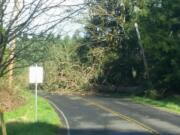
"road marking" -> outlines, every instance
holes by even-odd
[[[113,110],[102,105],[97,102],[94,102],[83,98],[81,99],[101,109],[108,112],[121,119],[123,119],[129,122],[136,124],[136,125],[141,127],[142,128],[143,128],[147,131],[154,135],[160,135],[160,133],[159,132],[144,124],[134,119],[120,113]]]
[[[55,108],[62,116],[65,121],[66,126],[67,130],[67,135],[71,135],[70,132],[70,126],[67,118],[62,110],[56,106],[56,104],[51,101],[48,99],[48,100]]]

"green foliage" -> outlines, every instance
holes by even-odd
[[[68,38],[64,38],[66,39],[61,40],[63,39],[56,40],[49,50],[48,55],[48,59],[44,62],[45,72],[46,73],[45,78],[45,83],[44,88],[48,90],[52,90],[58,91],[56,90],[63,91],[70,90],[75,91],[82,90],[89,86],[89,82],[94,76],[98,70],[96,70],[96,65],[87,66],[87,65],[81,63],[78,54],[77,54],[79,46],[80,46],[76,40]]]
[[[10,112],[6,113],[6,120],[10,122],[16,119],[22,122],[35,122],[34,103],[34,96],[30,93],[26,91],[23,91],[23,97],[25,97],[26,101],[24,105],[18,108],[12,112]],[[38,120],[39,122],[43,122],[55,125],[59,125],[60,123],[57,115],[54,110],[51,106],[47,101],[40,97],[38,99]],[[52,115],[51,116],[51,117],[48,116]]]
[[[176,0],[175,1],[165,0],[161,2],[160,2],[158,7],[155,2],[151,2],[150,6],[148,10],[148,16],[144,17],[140,17],[139,20],[141,24],[141,28],[143,43],[146,50],[146,52],[150,66],[151,79],[155,87],[159,89],[165,89],[170,91],[168,92],[180,92],[179,90],[180,86],[179,87],[178,83],[180,80],[179,70],[180,64],[179,58],[180,56],[180,51],[179,42],[180,44],[179,35],[180,21],[179,17],[178,12],[180,8],[179,6],[180,2]]]
[[[179,36],[180,32],[180,20],[179,16],[180,6],[180,1],[176,0],[173,1],[169,0],[142,0],[138,1],[130,0],[124,2],[120,0],[113,1],[109,0],[105,1],[99,0],[93,0],[95,1],[90,1],[91,3],[89,7],[89,20],[87,20],[85,42],[89,48],[102,48],[105,50],[103,56],[95,58],[92,59],[101,59],[101,72],[99,75],[98,80],[96,77],[95,81],[101,84],[103,83],[117,85],[142,85],[157,89],[157,92],[154,91],[150,92],[150,95],[154,95],[158,97],[159,92],[161,96],[161,91],[164,91],[168,93],[179,93],[180,85],[179,86],[180,78],[180,60],[180,48],[179,46],[180,40]],[[148,68],[150,75],[150,80],[146,81],[144,75],[145,69],[144,69],[141,49],[139,48],[139,44],[134,26],[135,21],[139,24],[139,29],[141,37],[141,41],[147,57]],[[136,76],[133,76],[132,72],[136,71]]]
[[[22,57],[27,58],[28,61],[35,60],[43,58],[42,62],[45,68],[45,89],[54,90],[81,90],[88,87],[93,84],[102,84],[119,86],[122,85],[127,86],[142,85],[148,89],[152,89],[145,94],[154,97],[162,97],[168,93],[179,93],[180,85],[180,49],[179,45],[180,41],[179,35],[180,23],[179,16],[180,2],[177,0],[138,0],[140,1],[130,0],[125,1],[119,0],[92,0],[88,6],[89,14],[85,27],[85,35],[83,39],[77,34],[72,38],[66,37],[63,39],[58,38],[51,35],[53,42],[47,42],[43,36],[37,37],[33,37],[30,41],[29,39],[25,42],[26,44],[31,41],[35,41],[29,51],[38,50],[38,53],[27,54],[23,54]],[[140,41],[138,38],[136,30],[133,25],[138,22],[140,34]],[[144,65],[144,58],[142,54],[142,47],[144,51],[147,60],[148,70]],[[149,80],[148,81],[145,75],[147,69],[150,75]]]
[[[165,94],[165,90],[160,90],[162,91],[158,90],[153,89],[145,91],[145,95],[147,98],[156,99],[161,99],[166,96],[163,94]]]
[[[25,36],[23,36],[17,41],[16,50],[15,49],[17,55],[16,57],[16,61],[20,61],[16,63],[20,66],[23,67],[23,66],[27,66],[31,65],[35,63],[41,63],[46,59],[47,55],[46,55],[49,48],[53,42],[53,38],[55,38],[50,36],[51,35],[46,36],[42,35],[35,35],[31,38],[29,38]],[[22,51],[25,49],[26,49],[26,51]]]
[[[4,36],[5,32],[4,28],[1,26],[0,25],[0,30],[1,36]]]
[[[35,123],[34,109],[34,96],[28,92],[24,92],[22,96],[26,97],[26,104],[11,112],[9,112],[5,114],[5,118],[7,122],[7,129],[8,135],[25,135],[23,134],[32,135],[56,135],[58,131],[60,126],[62,126],[56,113],[49,103],[43,99],[42,98],[38,98],[38,121],[39,122]],[[0,134],[1,135],[1,131]]]
[[[121,0],[111,1],[103,1],[93,1],[90,7],[89,6],[90,18],[87,23],[86,30],[86,42],[90,48],[97,48],[101,47],[105,50],[103,55],[101,58],[101,68],[102,72],[96,81],[96,77],[94,80],[99,83],[111,84],[116,85],[133,85],[138,84],[142,81],[144,77],[142,75],[144,71],[142,60],[138,43],[137,42],[136,34],[134,29],[134,25],[133,23],[136,17],[134,11],[135,4],[131,1],[126,1],[124,4]],[[142,5],[142,1],[140,1],[136,4]],[[136,72],[136,76],[133,76],[132,72]]]
[[[180,97],[176,95],[175,96],[167,97],[166,97],[162,99],[155,100],[155,99],[144,97],[133,97],[132,99],[137,102],[140,103],[142,103],[153,106],[154,107],[167,111],[172,112],[176,112],[174,113],[180,114]]]

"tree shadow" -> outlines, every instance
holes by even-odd
[[[71,129],[70,132],[71,135],[150,135],[150,134],[146,132],[130,131],[122,131],[103,129]]]
[[[57,125],[52,125],[45,123],[41,122],[35,123],[24,123],[16,122],[12,122],[7,124],[7,129],[8,135],[66,135],[70,132],[71,135],[149,135],[149,133],[141,131],[121,131],[114,129],[115,130],[111,129],[105,128],[100,129],[96,128],[88,128],[70,129],[69,131],[65,128],[56,126]],[[0,135],[1,135],[1,131],[0,130]]]
[[[13,122],[9,122],[11,123],[7,123],[7,131],[8,135],[57,135],[59,134],[59,130],[61,128],[56,125],[52,125],[45,123],[41,122],[33,123],[29,123]],[[0,135],[1,135],[1,128],[0,130]]]
[[[65,128],[54,125],[49,124],[41,122],[35,123],[24,123],[16,122],[12,122],[7,124],[7,129],[8,135],[68,135],[68,130]],[[104,128],[100,129],[101,128],[85,128],[73,129],[73,128],[69,130],[69,133],[72,135],[151,135],[151,133],[149,133],[146,131],[125,130],[121,130]],[[0,135],[1,135],[1,129],[0,131]],[[174,135],[176,134],[172,134],[170,135]]]

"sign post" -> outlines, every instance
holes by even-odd
[[[36,122],[38,118],[37,119],[38,109],[38,97],[37,94],[38,96],[37,91],[38,87],[38,83],[35,83],[35,118]]]
[[[29,68],[29,83],[31,84],[35,84],[35,119],[37,122],[38,118],[38,94],[37,92],[38,88],[38,84],[44,83],[43,82],[43,67],[41,67],[37,66],[37,63],[36,66],[32,66]]]

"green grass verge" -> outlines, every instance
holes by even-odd
[[[34,97],[31,93],[27,92],[26,92],[23,94],[26,99],[26,104],[23,106],[22,106],[11,112],[9,112],[5,114],[5,118],[7,123],[7,129],[8,135],[57,135],[59,127],[62,127],[62,125],[57,114],[56,113],[49,103],[44,99],[39,97],[38,100],[38,122],[35,122],[34,107]]]
[[[132,99],[136,102],[145,104],[150,105],[154,107],[156,107],[163,110],[176,113],[179,114],[180,114],[180,96],[174,96],[159,100],[156,100],[144,97],[139,97],[135,96],[137,97],[132,97]]]

